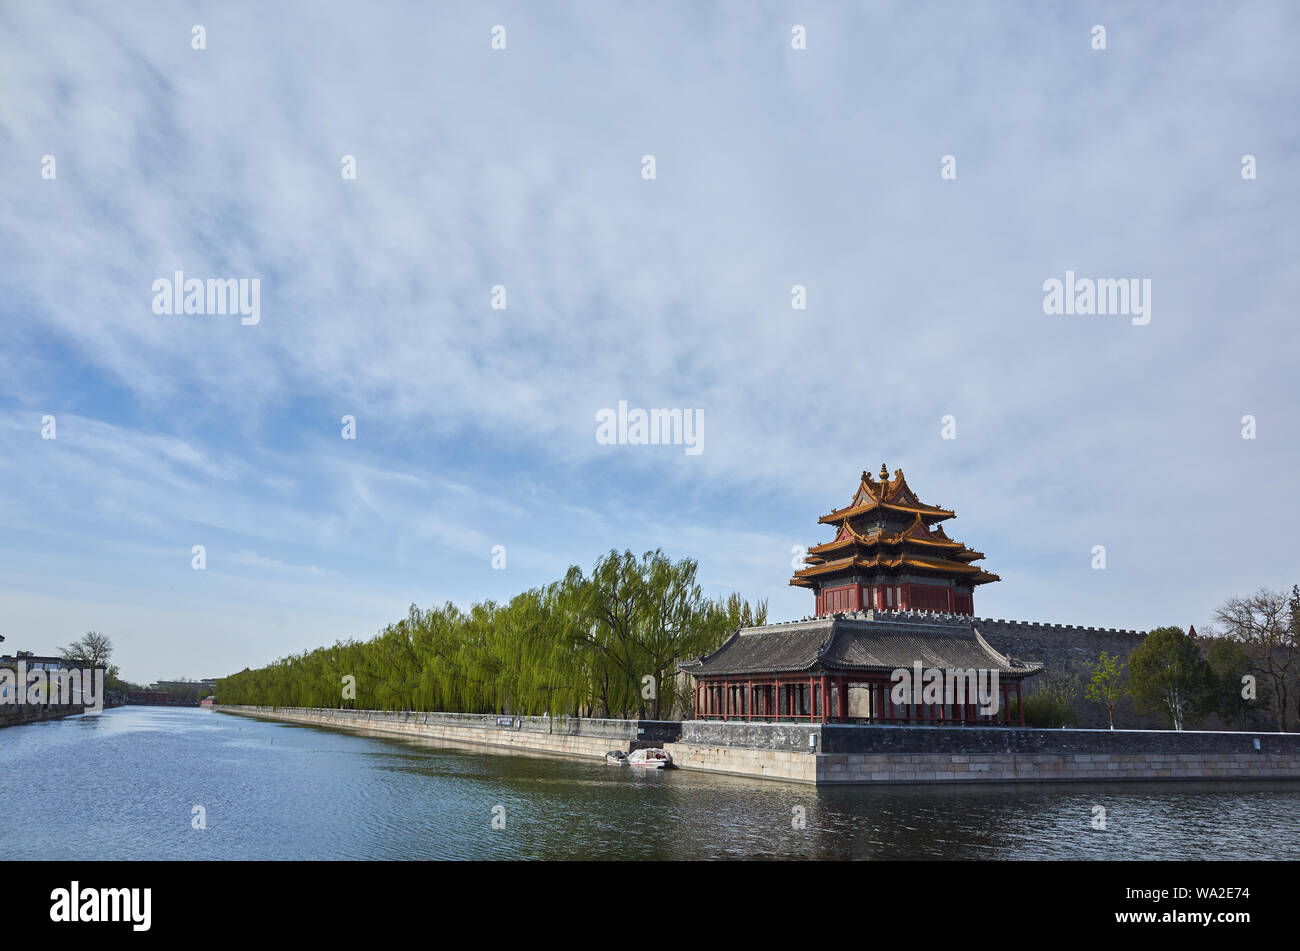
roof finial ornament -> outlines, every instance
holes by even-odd
[[[880,477],[881,481],[889,481],[888,471],[886,465],[882,462]]]

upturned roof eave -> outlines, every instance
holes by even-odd
[[[937,507],[922,505],[909,506],[895,503],[873,500],[857,505],[835,510],[819,518],[819,524],[832,523],[861,514],[865,514],[877,508],[884,508],[897,511],[928,516],[931,520],[940,521],[955,517],[955,512]]]

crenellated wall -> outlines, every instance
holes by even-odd
[[[1100,628],[912,611],[867,610],[843,615],[874,620],[945,626],[973,626],[994,649],[1017,660],[1043,662],[1046,666],[1044,673],[1025,681],[1026,692],[1031,693],[1048,678],[1069,677],[1079,681],[1079,692],[1074,704],[1079,728],[1104,728],[1108,726],[1104,709],[1083,697],[1083,684],[1089,676],[1085,664],[1097,662],[1103,651],[1123,659],[1142,642],[1146,632],[1124,629]],[[1159,729],[1168,725],[1159,718],[1142,716],[1136,712],[1131,699],[1125,698],[1116,709],[1116,727],[1132,729]]]

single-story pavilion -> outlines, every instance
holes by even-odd
[[[963,725],[1023,724],[1021,681],[1042,671],[1042,664],[1017,661],[994,650],[977,631],[978,620],[966,615],[868,610],[740,629],[711,654],[679,665],[680,671],[694,678],[694,714],[697,719],[847,723]],[[894,684],[906,681],[908,702],[898,703]],[[850,711],[850,689],[855,689],[855,709]]]

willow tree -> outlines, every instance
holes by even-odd
[[[219,681],[217,694],[223,704],[342,706],[396,710],[438,710],[480,713],[560,714],[659,715],[677,703],[676,660],[711,651],[737,626],[766,620],[766,603],[752,607],[737,595],[713,603],[701,595],[695,560],[672,561],[659,550],[641,556],[613,551],[597,561],[589,577],[573,566],[561,581],[517,595],[507,603],[483,602],[464,611],[451,604],[425,611],[412,604],[406,618],[387,626],[368,641],[349,641],[280,659],[259,670],[246,670]],[[354,677],[355,697],[343,696],[343,680]]]

